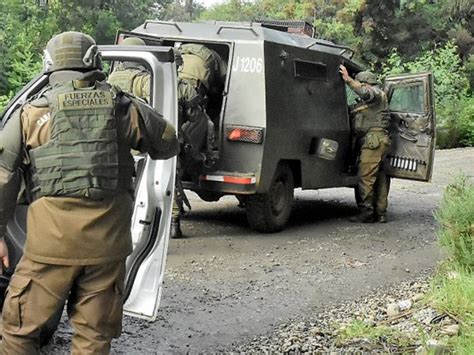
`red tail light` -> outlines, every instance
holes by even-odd
[[[263,142],[263,128],[254,127],[236,126],[226,126],[226,136],[229,141],[236,141],[252,143],[259,144]]]

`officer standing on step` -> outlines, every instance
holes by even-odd
[[[371,223],[376,222],[387,223],[386,213],[390,180],[384,172],[384,160],[390,148],[391,141],[388,131],[389,123],[388,102],[386,94],[377,84],[376,76],[372,73],[367,71],[361,72],[356,75],[355,80],[350,77],[345,67],[340,64],[340,72],[343,79],[352,90],[359,96],[360,100],[351,110],[351,115],[353,130],[357,144],[360,148],[360,153],[358,159],[358,192],[360,200],[359,207],[359,214],[349,219],[353,222]]]

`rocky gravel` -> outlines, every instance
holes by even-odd
[[[416,336],[424,325],[427,332],[431,330],[431,321],[440,315],[432,308],[424,305],[421,301],[429,286],[430,272],[426,271],[416,279],[400,283],[394,286],[378,289],[364,296],[348,302],[340,302],[322,311],[279,325],[269,335],[256,336],[249,342],[235,347],[229,348],[229,352],[253,354],[270,353],[344,352],[348,353],[374,351],[393,352],[401,352],[415,350],[423,345]],[[346,341],[341,340],[341,334],[355,321],[363,322],[371,327],[380,326],[390,327],[399,332],[406,338],[406,344],[401,347],[382,337],[376,339],[360,338],[350,339]]]

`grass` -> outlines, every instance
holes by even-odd
[[[431,289],[427,299],[429,303],[441,312],[445,312],[453,315],[457,318],[464,324],[470,324],[474,323],[474,277],[472,273],[466,271],[451,264],[444,265],[445,271],[437,274],[432,282]]]
[[[374,327],[360,320],[353,320],[351,323],[344,327],[342,327],[338,335],[338,342],[343,344],[355,339],[360,339],[365,338],[371,340],[377,340],[383,337],[387,337],[391,335],[392,331],[389,327],[382,326],[378,327]]]
[[[438,238],[441,246],[447,250],[450,256],[441,268],[433,281],[431,290],[428,296],[428,302],[440,311],[453,315],[459,322],[461,326],[459,335],[448,339],[448,344],[455,354],[474,354],[474,185],[465,174],[460,174],[446,189],[440,206],[435,216],[439,224]]]
[[[350,324],[340,329],[336,342],[337,345],[340,346],[352,342],[360,340],[367,340],[371,343],[375,343],[386,346],[386,344],[402,348],[409,346],[411,343],[411,339],[404,335],[399,331],[388,326],[381,326],[383,325],[374,326],[360,320],[353,320]]]
[[[474,272],[474,186],[465,174],[460,174],[445,190],[443,199],[438,209],[434,215],[439,225],[438,236],[439,243],[450,254],[452,263],[456,264],[470,272]]]

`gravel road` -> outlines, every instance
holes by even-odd
[[[191,195],[193,211],[184,217],[183,230],[186,238],[170,242],[164,292],[158,320],[153,323],[125,317],[122,337],[113,343],[113,354],[185,353],[204,353],[245,349],[244,345],[259,336],[271,334],[282,325],[317,316],[338,305],[360,299],[379,290],[396,288],[399,284],[426,277],[442,257],[436,245],[434,211],[441,198],[443,189],[461,169],[474,177],[474,148],[437,151],[433,178],[431,184],[393,179],[389,207],[389,224],[352,224],[347,218],[357,212],[352,189],[335,189],[316,191],[296,191],[293,214],[286,230],[275,234],[259,234],[249,229],[244,210],[238,208],[236,198],[227,197],[216,203],[205,203]],[[42,350],[46,354],[65,352],[69,345],[71,332],[64,318],[52,343]]]

